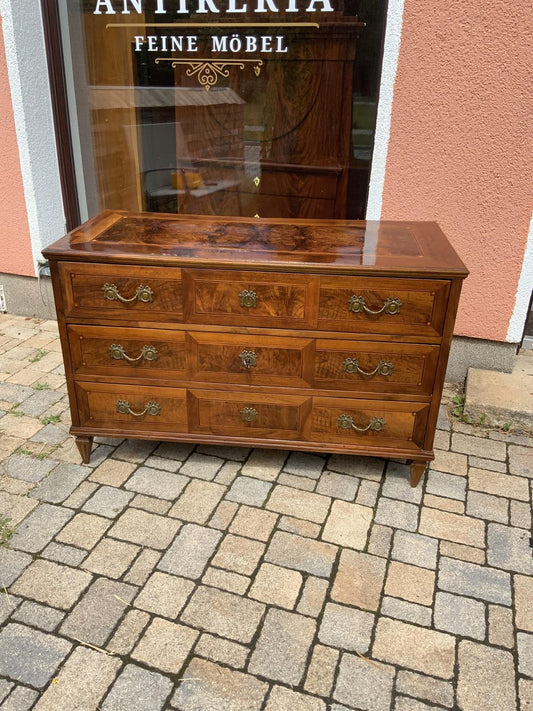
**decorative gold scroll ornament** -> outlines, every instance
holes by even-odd
[[[253,64],[254,74],[259,77],[263,64],[263,60],[259,59],[247,59],[221,60],[199,59],[191,60],[159,57],[154,60],[156,64],[163,62],[171,62],[172,69],[180,65],[185,65],[189,67],[186,72],[187,76],[197,76],[198,81],[207,91],[218,82],[219,77],[228,77],[230,72],[226,67],[235,66],[244,71],[245,64]]]

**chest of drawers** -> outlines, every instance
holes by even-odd
[[[72,429],[83,461],[88,462],[94,435],[226,444],[407,458],[411,463],[411,484],[416,486],[432,453],[433,441],[451,338],[465,268],[435,223],[327,221],[199,217],[106,211],[43,251],[50,263],[72,415]]]

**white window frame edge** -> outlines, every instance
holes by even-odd
[[[0,9],[8,74],[30,237],[34,269],[37,275],[37,264],[43,261],[41,254],[43,247],[58,239],[66,230],[50,88],[41,6],[39,0],[0,0]]]
[[[524,328],[528,313],[529,304],[533,288],[533,212],[529,226],[528,236],[522,264],[522,268],[515,296],[515,302],[506,337],[506,341],[512,343],[519,343],[522,339]]]

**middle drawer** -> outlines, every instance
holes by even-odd
[[[151,380],[187,380],[200,383],[223,383],[363,392],[431,395],[440,347],[433,345],[255,335],[251,334],[214,333],[72,325],[68,329],[72,364],[76,378],[106,377],[115,378],[147,378]]]

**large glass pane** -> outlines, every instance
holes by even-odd
[[[78,186],[83,219],[105,208],[179,213],[282,217],[338,218],[363,216],[375,118],[383,12],[378,0],[367,0],[360,6],[343,0],[102,0],[61,0],[61,18]],[[365,46],[366,63],[358,53],[358,46]],[[364,26],[357,15],[357,10],[369,18]]]

